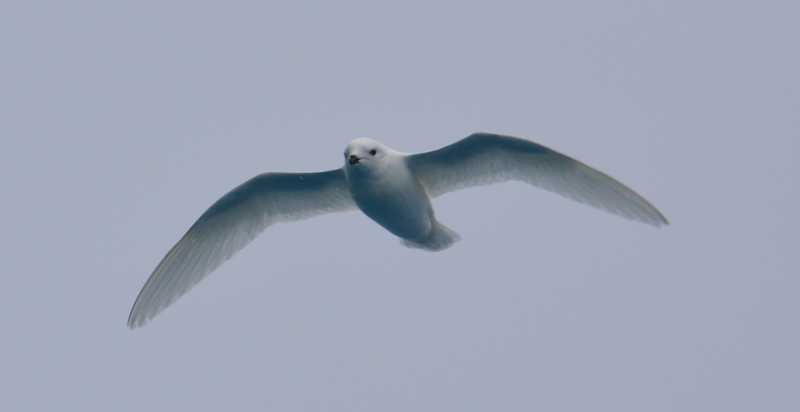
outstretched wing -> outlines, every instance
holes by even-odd
[[[668,223],[665,217],[645,199],[615,179],[582,163],[539,144],[519,138],[486,133],[476,133],[453,144],[434,151],[409,155],[407,161],[412,172],[425,189],[430,197],[436,197],[442,194],[464,188],[513,180],[523,181],[582,203],[631,219],[640,221],[657,227]]]
[[[133,328],[142,326],[188,291],[224,262],[233,256],[273,223],[303,219],[326,213],[355,209],[356,205],[350,196],[342,169],[313,173],[263,173],[237,187],[215,202],[198,220],[160,262],[143,287],[134,304],[128,319],[128,327]]]

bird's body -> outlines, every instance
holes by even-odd
[[[370,139],[355,139],[348,146],[345,152],[348,162],[345,171],[349,192],[359,209],[374,221],[401,239],[408,246],[432,250],[439,250],[451,245],[458,238],[439,239],[435,237],[437,227],[441,225],[436,220],[431,202],[422,185],[415,178],[406,164],[406,157],[402,154],[391,150]],[[350,159],[359,159],[351,164]],[[375,154],[370,154],[373,149]]]
[[[458,234],[440,223],[436,218],[430,199],[453,190],[511,180],[519,180],[625,217],[656,226],[667,224],[666,219],[642,197],[607,175],[543,146],[523,139],[486,133],[478,133],[438,150],[416,154],[404,154],[388,148],[373,140],[361,138],[352,140],[345,150],[345,164],[341,169],[308,173],[263,173],[244,183],[221,198],[208,209],[161,261],[142,289],[131,311],[127,324],[132,328],[141,327],[251,241],[273,223],[303,219],[324,213],[358,209],[400,239],[405,246],[433,251],[446,249],[461,238]]]

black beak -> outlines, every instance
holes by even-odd
[[[355,155],[350,155],[349,158],[349,164],[351,165],[359,163],[360,159],[360,158]]]

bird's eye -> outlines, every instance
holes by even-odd
[[[376,149],[372,149],[369,153],[373,156],[377,154],[377,150]]]

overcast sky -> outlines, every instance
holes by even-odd
[[[800,222],[800,1],[784,1],[554,2],[218,2],[4,2],[0,9],[0,410],[41,410],[510,411],[800,411]],[[342,150],[352,137],[370,137],[405,153],[442,147],[479,130],[510,134],[539,142],[610,174],[649,199],[672,223],[662,230],[629,221],[516,182],[449,194],[433,201],[440,221],[461,234],[463,240],[440,254],[410,249],[358,211],[274,226],[144,328],[130,331],[125,322],[136,295],[157,263],[207,207],[233,187],[263,171],[315,171],[342,167]]]

